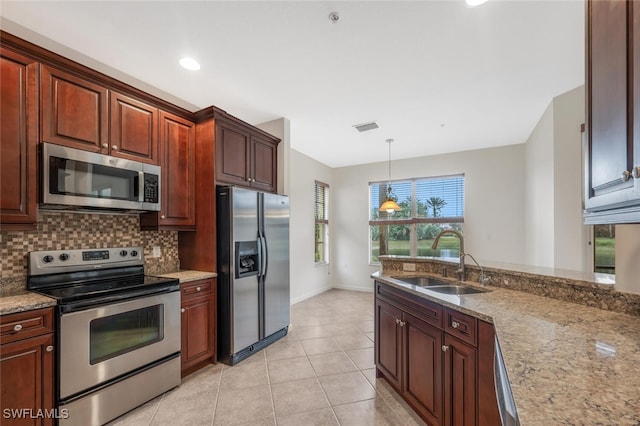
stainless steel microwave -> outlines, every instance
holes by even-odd
[[[106,209],[136,211],[160,211],[161,171],[160,166],[80,150],[47,143],[42,143],[42,208],[73,207],[83,209]]]

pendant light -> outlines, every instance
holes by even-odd
[[[391,144],[393,141],[393,139],[387,139],[386,141],[389,145],[389,150],[388,173],[388,182],[387,195],[386,199],[379,208],[380,213],[384,211],[391,214],[395,211],[402,211],[401,207],[397,204],[392,195],[391,178]]]

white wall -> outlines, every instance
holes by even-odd
[[[332,179],[332,169],[325,165],[293,149],[290,152],[291,178],[289,182],[290,190],[290,239],[291,302],[295,303],[331,288],[331,271],[332,263],[336,257],[330,253],[330,263],[319,266],[315,265],[314,228],[314,192],[316,180],[326,183],[330,185],[330,195],[329,206],[333,205],[333,193],[335,186]],[[330,208],[329,214],[330,244],[335,234],[333,225],[335,221],[333,212]]]
[[[466,251],[480,259],[514,263],[524,263],[524,176],[522,172],[524,165],[524,144],[504,147],[393,161],[392,166],[392,179],[447,175],[465,173],[465,219],[464,230]],[[366,290],[372,290],[371,273],[378,270],[380,266],[370,266],[368,262],[368,183],[387,178],[387,162],[337,168],[333,170],[332,224],[334,269],[333,287]]]

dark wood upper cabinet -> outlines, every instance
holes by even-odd
[[[135,99],[116,92],[110,92],[110,155],[153,164],[159,164],[158,121],[158,109]]]
[[[161,188],[161,212],[146,213],[140,216],[141,229],[194,230],[196,226],[196,166],[195,123],[161,110],[160,115],[160,141],[162,177]]]
[[[41,78],[40,82],[42,111],[42,141],[105,154],[109,154],[109,129],[108,92],[105,87],[60,70],[44,65],[41,68]]]
[[[33,229],[37,220],[37,162],[38,122],[38,64],[33,60],[4,48],[0,48],[0,195],[0,223],[4,230],[20,230]]]
[[[216,183],[242,186],[268,192],[277,192],[277,146],[280,140],[269,135],[252,126],[235,119],[231,120],[224,116],[216,119]]]
[[[633,1],[607,0],[587,0],[586,5],[586,95],[586,118],[585,207],[585,223],[609,223],[640,222],[640,115],[638,101],[640,97],[640,5]]]

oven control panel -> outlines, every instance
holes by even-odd
[[[117,247],[115,248],[94,249],[60,250],[34,251],[29,253],[29,275],[39,275],[70,271],[88,270],[92,269],[127,266],[143,265],[143,247]]]

